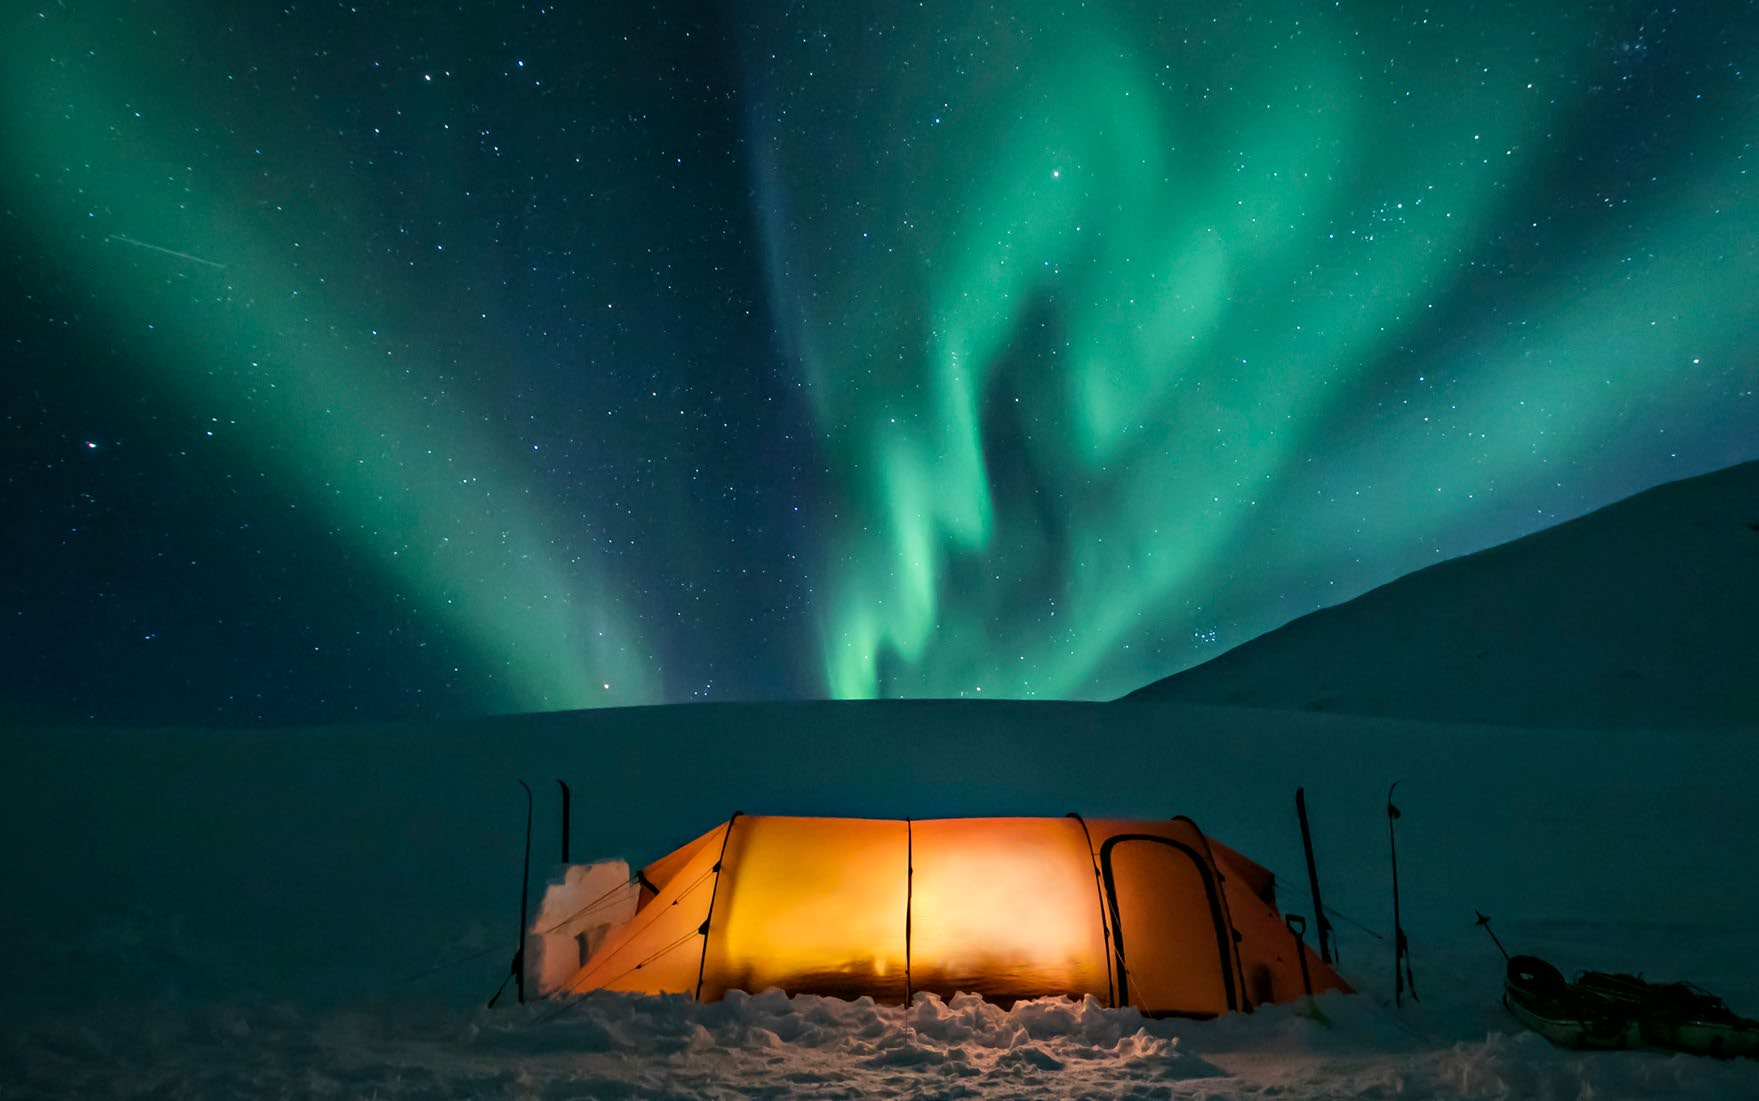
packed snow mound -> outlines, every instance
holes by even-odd
[[[1759,461],[1649,490],[1552,529],[1414,573],[1340,605],[1305,616],[1206,663],[1137,690],[1129,698],[1524,726],[1623,727],[1753,726],[1759,723],[1759,699],[1752,673],[1759,661]]]

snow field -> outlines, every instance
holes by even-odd
[[[12,960],[0,998],[0,1101],[34,1098],[1184,1097],[1759,1098],[1759,1064],[1646,1053],[1572,1054],[1521,1031],[1499,1006],[1501,960],[1472,917],[1482,907],[1511,952],[1540,954],[1568,973],[1591,967],[1701,983],[1747,1015],[1759,1014],[1759,970],[1749,922],[1759,903],[1750,857],[1759,820],[1759,758],[1746,731],[1537,731],[1174,705],[806,704],[524,717],[420,731],[380,728],[267,734],[62,732],[0,739],[0,827],[27,842],[10,856],[14,906],[0,908],[0,941]],[[1004,1010],[965,999],[895,1008],[766,993],[705,1006],[599,995],[572,1006],[480,1007],[505,974],[514,932],[524,805],[510,777],[576,776],[576,851],[648,860],[711,825],[729,805],[789,814],[1185,813],[1279,874],[1283,910],[1310,912],[1290,796],[1304,783],[1344,972],[1363,994],[1320,1001],[1329,1029],[1282,1006],[1211,1022],[1142,1020],[1130,1011],[1045,1001]],[[1388,777],[1399,777],[1401,885],[1421,1003],[1392,1011],[1385,798]],[[694,748],[699,728],[760,752]],[[539,854],[554,811],[539,797]],[[546,856],[534,862],[533,897],[539,899]]]

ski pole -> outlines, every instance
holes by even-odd
[[[518,1002],[524,1004],[526,997],[525,954],[525,942],[528,925],[529,883],[529,870],[531,849],[533,806],[533,793],[528,784],[522,779],[518,781],[526,796],[527,806],[521,889],[519,937],[513,961],[516,983]]]
[[[1509,954],[1491,927],[1491,917],[1475,909],[1476,925],[1483,928],[1490,937],[1506,962],[1510,959]]]
[[[1395,824],[1402,814],[1392,800],[1398,781],[1394,781],[1388,791],[1386,810],[1388,821],[1392,879],[1393,907],[1393,920],[1395,939],[1395,1006],[1402,1006],[1402,998],[1407,988],[1414,1001],[1419,1000],[1411,970],[1408,939],[1401,922]]]
[[[517,997],[522,1005],[525,1001],[525,963],[524,956],[526,932],[528,926],[529,876],[532,824],[533,798],[531,788],[523,779],[517,781],[525,793],[527,805],[520,905],[520,925],[518,938],[508,974],[487,1003],[487,1008],[493,1009],[500,999],[510,979],[517,980]]]

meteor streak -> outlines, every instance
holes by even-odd
[[[226,265],[184,252],[141,241],[122,235],[113,233],[108,235],[107,239],[153,251],[219,269],[224,269]]]

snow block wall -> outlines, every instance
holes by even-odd
[[[538,914],[527,934],[525,954],[528,980],[541,996],[559,992],[610,932],[635,916],[639,890],[626,860],[614,859],[578,865],[560,865],[550,878]]]

